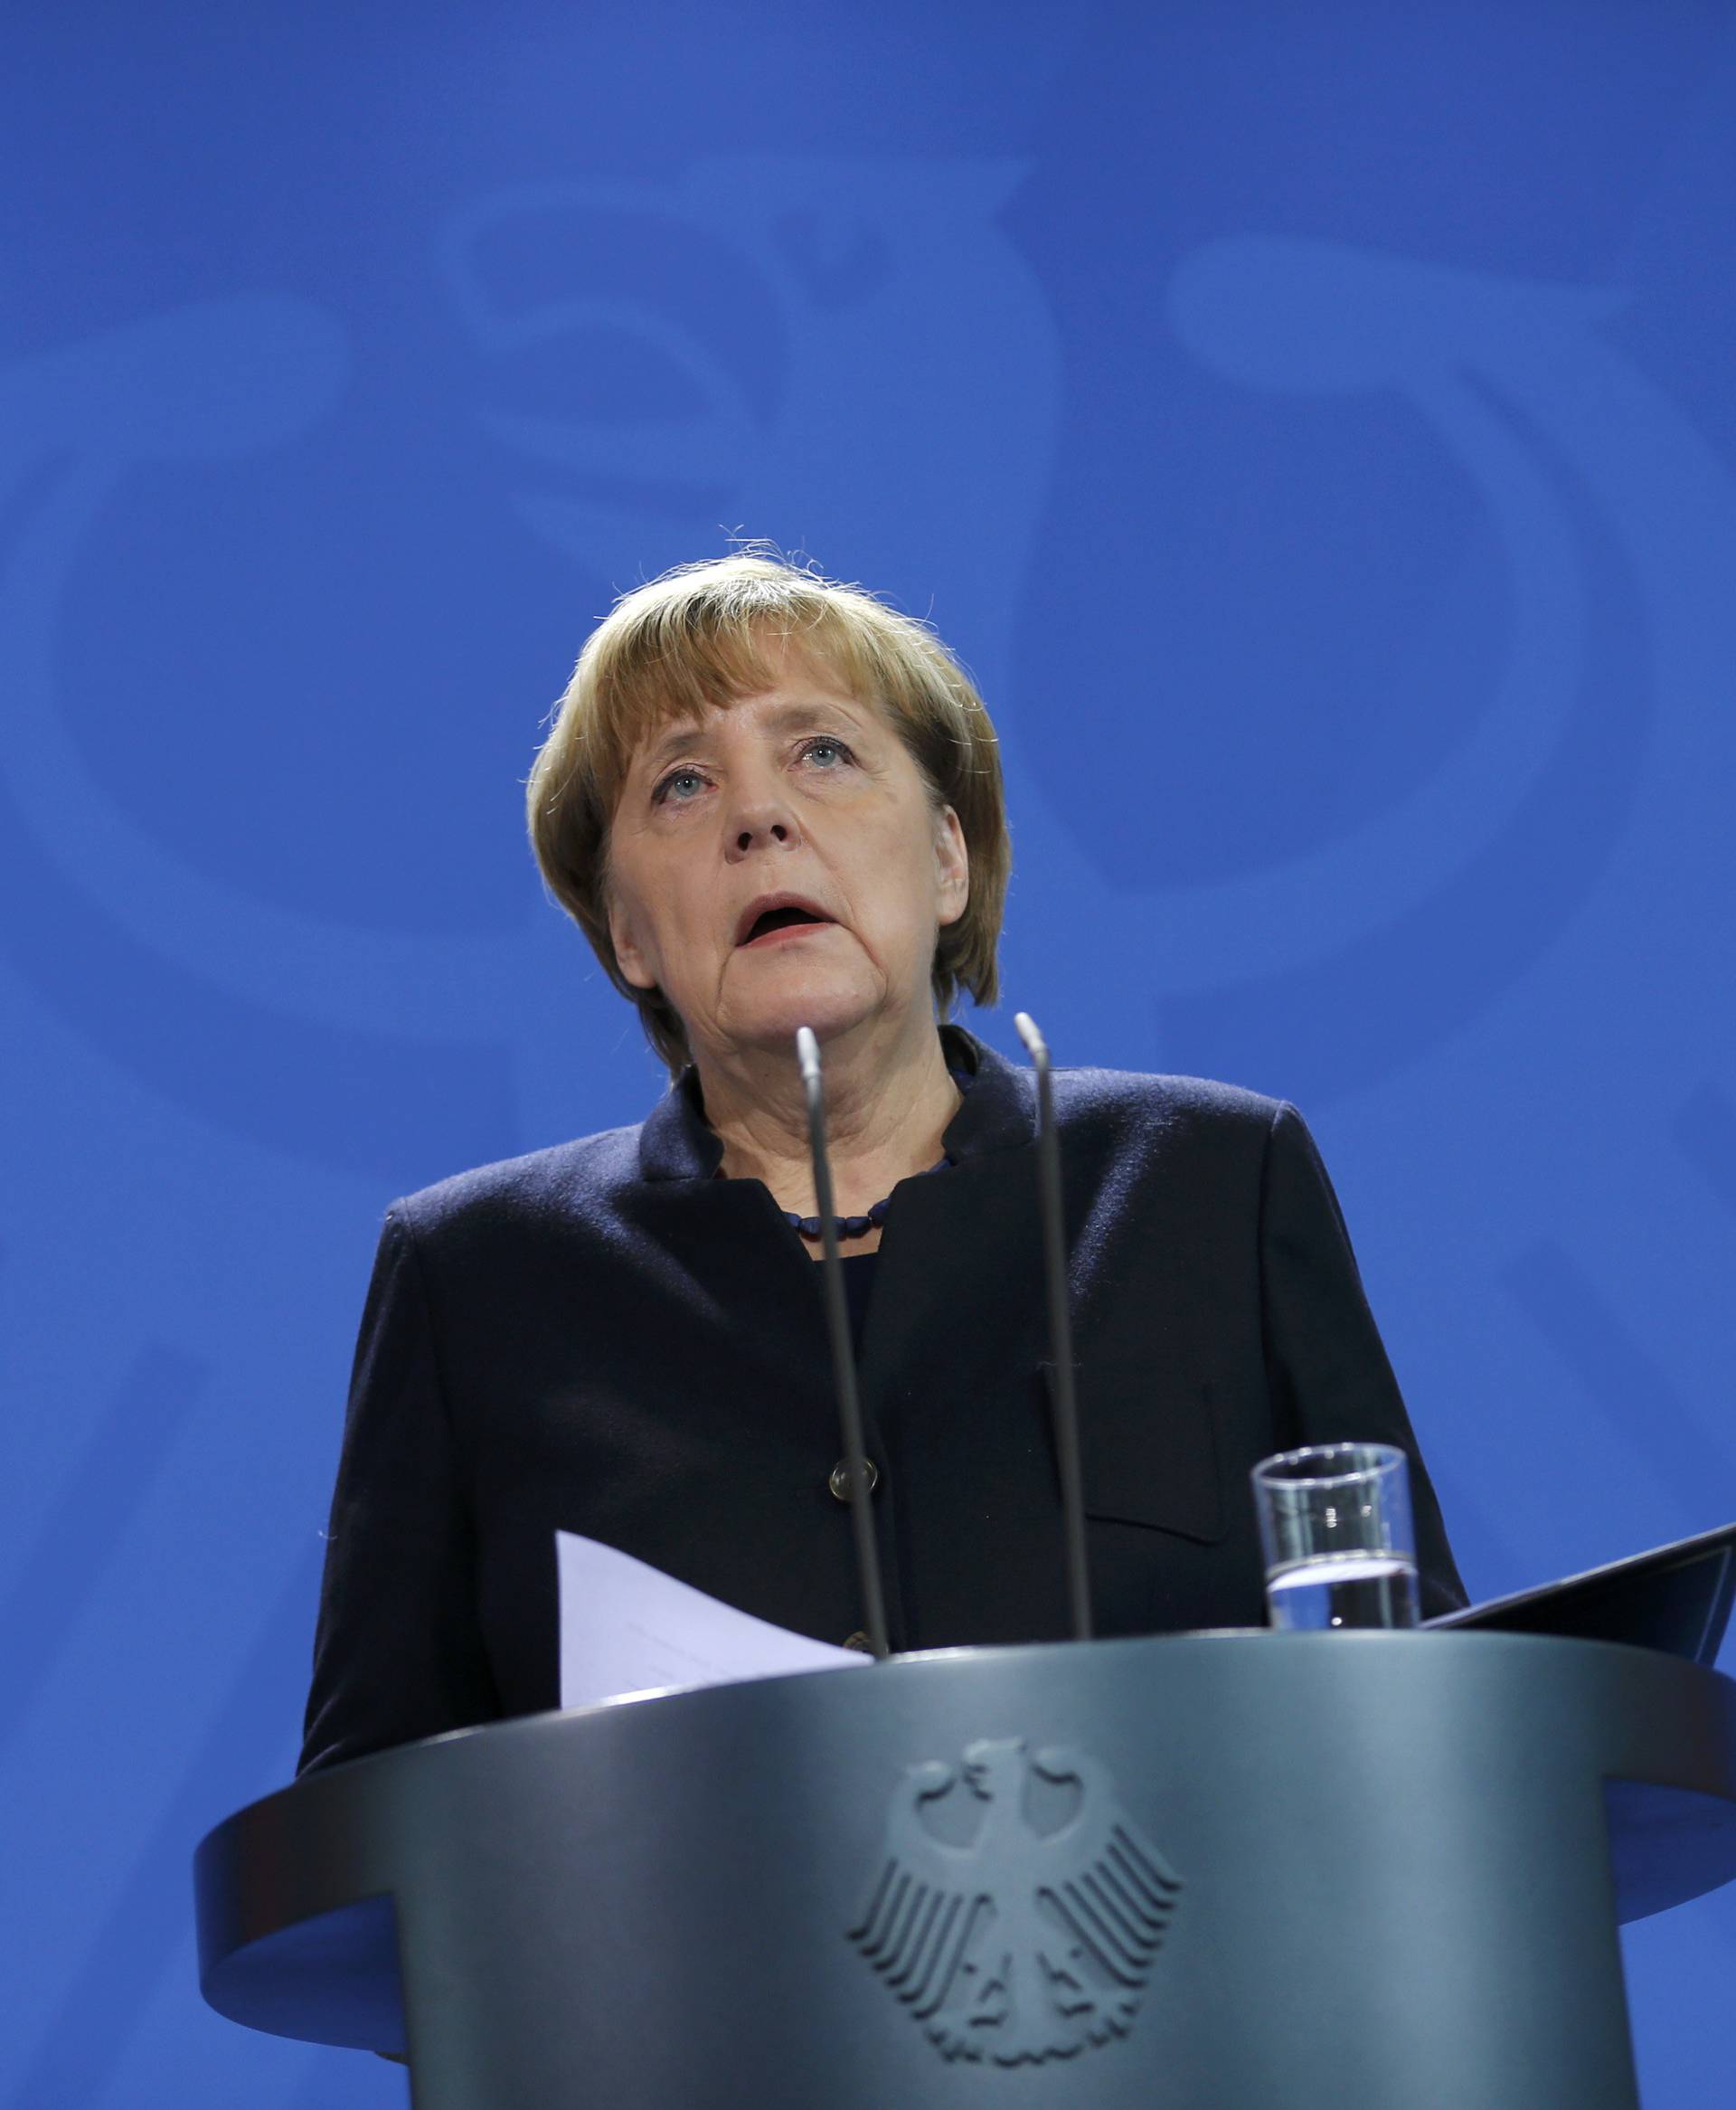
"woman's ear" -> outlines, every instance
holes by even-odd
[[[937,920],[941,928],[956,923],[964,913],[969,900],[969,856],[962,827],[955,809],[946,804],[936,814],[936,847],[938,886]]]
[[[617,964],[623,977],[631,987],[644,990],[656,988],[658,978],[650,967],[634,932],[633,921],[611,889],[608,903],[608,919],[610,941]]]

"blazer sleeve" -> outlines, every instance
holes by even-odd
[[[474,1524],[442,1383],[431,1311],[411,1229],[396,1209],[387,1215],[361,1326],[330,1520],[299,1773],[500,1715],[482,1641],[476,1601]]]
[[[1284,1448],[1338,1441],[1373,1441],[1394,1444],[1408,1452],[1422,1614],[1425,1618],[1462,1606],[1467,1600],[1449,1547],[1438,1500],[1365,1296],[1343,1216],[1316,1145],[1301,1116],[1288,1104],[1280,1106],[1269,1134],[1262,1183],[1260,1243],[1264,1349],[1274,1422]]]

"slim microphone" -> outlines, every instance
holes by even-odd
[[[1031,1057],[1037,1076],[1039,1182],[1051,1349],[1054,1360],[1053,1419],[1060,1475],[1069,1597],[1075,1638],[1089,1641],[1092,1629],[1067,1282],[1059,1140],[1054,1120],[1049,1048],[1041,1032],[1026,1012],[1015,1015],[1014,1025]]]
[[[826,1144],[823,1084],[818,1041],[811,1028],[798,1028],[796,1044],[807,1104],[813,1174],[823,1238],[823,1288],[846,1464],[850,1477],[850,1499],[865,1627],[874,1658],[883,1660],[890,1654],[879,1556],[870,1502],[868,1471]]]

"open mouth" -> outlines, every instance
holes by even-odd
[[[798,927],[825,925],[831,920],[815,913],[797,906],[785,906],[764,911],[753,920],[741,943],[750,944],[763,937]]]
[[[803,929],[827,925],[835,921],[808,901],[794,894],[783,893],[765,895],[747,905],[737,929],[736,942],[739,948]]]

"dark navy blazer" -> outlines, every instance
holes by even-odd
[[[558,1706],[555,1528],[597,1537],[764,1619],[837,1642],[862,1626],[850,1517],[827,1483],[841,1448],[816,1267],[761,1182],[716,1178],[721,1152],[689,1073],[646,1121],[474,1171],[397,1203],[388,1215],[363,1319],[332,1518],[302,1765],[326,1764],[451,1727]],[[1318,1153],[1294,1108],[1237,1089],[1193,1080],[1080,1070],[1057,1073],[1093,1596],[1098,1632],[1109,1635],[1264,1623],[1261,1569],[1247,1472],[1260,1456],[1306,1442],[1349,1438],[1394,1441],[1410,1452],[1426,1613],[1464,1601],[1442,1526]],[[894,1648],[1058,1639],[1068,1632],[1055,1459],[1050,1427],[1031,1077],[966,1034],[946,1027],[949,1059],[976,1074],[944,1139],[953,1169],[902,1182],[892,1197],[862,1348],[861,1386]]]

